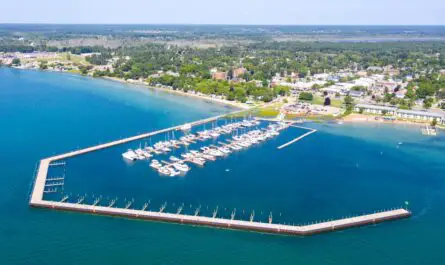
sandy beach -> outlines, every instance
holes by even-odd
[[[354,122],[358,123],[362,122],[367,123],[375,123],[396,124],[406,124],[423,126],[431,124],[428,122],[417,122],[406,120],[386,120],[381,116],[377,116],[361,114],[354,113],[341,118],[340,120],[344,122],[354,123]]]
[[[141,85],[151,89],[162,91],[178,95],[192,97],[197,98],[201,100],[206,100],[211,101],[216,103],[230,106],[242,109],[247,109],[245,110],[252,108],[252,107],[246,104],[240,102],[230,101],[222,99],[214,98],[209,96],[190,93],[183,92],[182,90],[174,90],[161,87],[155,87],[151,86],[144,82],[136,81],[137,80],[127,81],[119,78],[113,77],[107,77],[105,76],[101,78],[103,78],[109,80],[127,84]]]

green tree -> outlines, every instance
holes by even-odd
[[[434,127],[437,125],[437,120],[435,117],[431,122],[431,126]]]
[[[347,95],[349,96],[345,96],[344,100],[344,104],[347,112],[352,112],[354,105],[354,100],[351,96]]]
[[[41,70],[45,70],[48,69],[48,62],[46,61],[41,61],[39,65],[39,67]]]
[[[429,98],[424,99],[423,103],[423,107],[426,109],[427,109],[431,108],[434,101],[433,98],[427,97]]]
[[[17,66],[18,66],[22,63],[21,62],[19,58],[14,58],[12,61],[12,65]]]
[[[299,98],[300,100],[311,101],[313,100],[313,96],[312,93],[306,92],[302,92],[299,94]]]

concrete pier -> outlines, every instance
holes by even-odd
[[[307,136],[308,136],[313,133],[314,133],[318,130],[313,129],[312,130],[292,140],[284,144],[277,147],[277,149],[281,149],[286,147],[302,139]]]
[[[231,219],[218,218],[216,209],[212,217],[199,216],[200,207],[196,209],[194,215],[181,214],[183,208],[179,208],[176,214],[163,212],[166,205],[165,203],[158,212],[150,211],[146,211],[148,204],[144,205],[141,210],[131,209],[132,201],[127,203],[126,208],[114,208],[114,201],[106,206],[99,205],[100,198],[96,199],[93,205],[83,204],[84,200],[78,200],[74,203],[68,201],[68,195],[58,202],[54,201],[47,201],[43,199],[47,178],[48,168],[52,165],[56,165],[60,160],[98,150],[148,137],[173,130],[181,129],[182,125],[139,135],[67,153],[43,159],[40,162],[29,204],[33,207],[54,209],[112,216],[168,222],[216,227],[230,229],[244,230],[278,234],[299,235],[309,235],[335,231],[360,226],[368,225],[393,220],[405,218],[411,216],[411,212],[402,208],[348,218],[308,225],[301,226],[295,225],[274,224],[270,215],[269,222],[260,222],[254,221],[254,213],[252,213],[250,221],[240,220],[236,220],[234,212]],[[222,115],[190,123],[193,126],[213,121],[224,116]],[[316,131],[314,130],[299,137],[300,139]],[[298,140],[297,138],[281,147],[282,148]]]
[[[303,236],[316,234],[336,231],[354,227],[375,224],[386,221],[400,219],[409,217],[411,213],[403,208],[399,209],[337,220],[302,226],[297,226],[268,223],[212,217],[208,217],[196,215],[191,215],[168,213],[161,211],[157,212],[140,210],[125,208],[112,208],[103,206],[79,204],[64,202],[41,201],[39,202],[31,202],[31,207],[36,207],[54,209],[104,215],[116,216],[130,218],[169,222],[184,224],[198,225],[223,228],[253,231],[260,232],[278,234],[299,235]]]

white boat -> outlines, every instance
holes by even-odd
[[[137,154],[132,150],[130,149],[126,152],[122,153],[122,156],[126,159],[132,161],[137,160],[138,158]]]
[[[162,151],[158,149],[154,149],[154,153],[160,155],[158,154],[162,154]]]
[[[163,147],[162,150],[164,152],[170,152],[171,150],[171,149],[167,147]]]
[[[214,131],[215,132],[211,132],[210,135],[215,138],[219,137],[220,135],[220,134]]]
[[[205,153],[200,155],[207,160],[214,161],[216,160],[215,156],[208,154]]]
[[[172,177],[175,176],[179,175],[181,172],[174,169],[175,168],[170,167],[166,167],[167,169],[170,173],[169,175]]]
[[[168,167],[162,166],[158,168],[158,172],[163,175],[166,175],[170,176],[171,174],[171,173]]]
[[[225,154],[230,154],[231,153],[230,149],[229,149],[225,147],[218,147],[218,150],[224,153]]]
[[[179,163],[174,163],[173,166],[176,170],[183,172],[187,172],[191,169],[190,168],[187,164]]]
[[[186,154],[181,154],[181,158],[182,157],[185,159],[190,159],[194,158],[194,154],[193,156],[191,153],[184,153]]]
[[[205,160],[198,158],[192,158],[187,161],[190,161],[192,163],[197,164],[195,165],[203,166],[205,164]]]
[[[145,150],[149,152],[153,152],[154,148],[150,146],[146,146],[148,147],[145,147]]]
[[[170,156],[169,159],[174,162],[176,162],[180,161],[180,159],[174,156]]]
[[[242,147],[236,144],[231,144],[229,147],[236,151],[242,150]]]
[[[209,149],[211,150],[207,151],[206,150],[207,154],[213,155],[212,156],[218,157],[225,156],[223,155],[225,154],[220,151],[216,149]]]
[[[239,141],[237,142],[236,143],[236,144],[242,147],[245,147],[246,148],[250,146],[251,144],[244,141]]]
[[[155,169],[158,169],[162,167],[162,164],[157,160],[153,159],[150,164],[150,168],[151,167]]]
[[[146,159],[147,157],[147,159],[152,157],[153,155],[148,152],[149,151],[143,150],[142,149],[142,154]]]

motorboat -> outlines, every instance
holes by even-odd
[[[131,149],[128,149],[127,152],[122,153],[123,158],[124,158],[131,161],[137,160],[138,158],[137,154]]]
[[[180,161],[180,159],[174,156],[170,156],[169,159],[174,162],[176,162]]]
[[[179,175],[181,172],[174,169],[175,168],[169,167],[164,167],[171,173],[169,174],[171,177]]]
[[[162,167],[162,165],[158,160],[154,159],[153,159],[150,164],[150,168],[151,167],[155,169],[158,169]]]
[[[174,163],[173,166],[176,170],[183,172],[187,172],[191,169],[190,168],[187,164],[181,163]]]
[[[170,176],[171,174],[171,172],[168,167],[164,166],[162,166],[158,168],[158,172],[163,175],[167,175]]]

